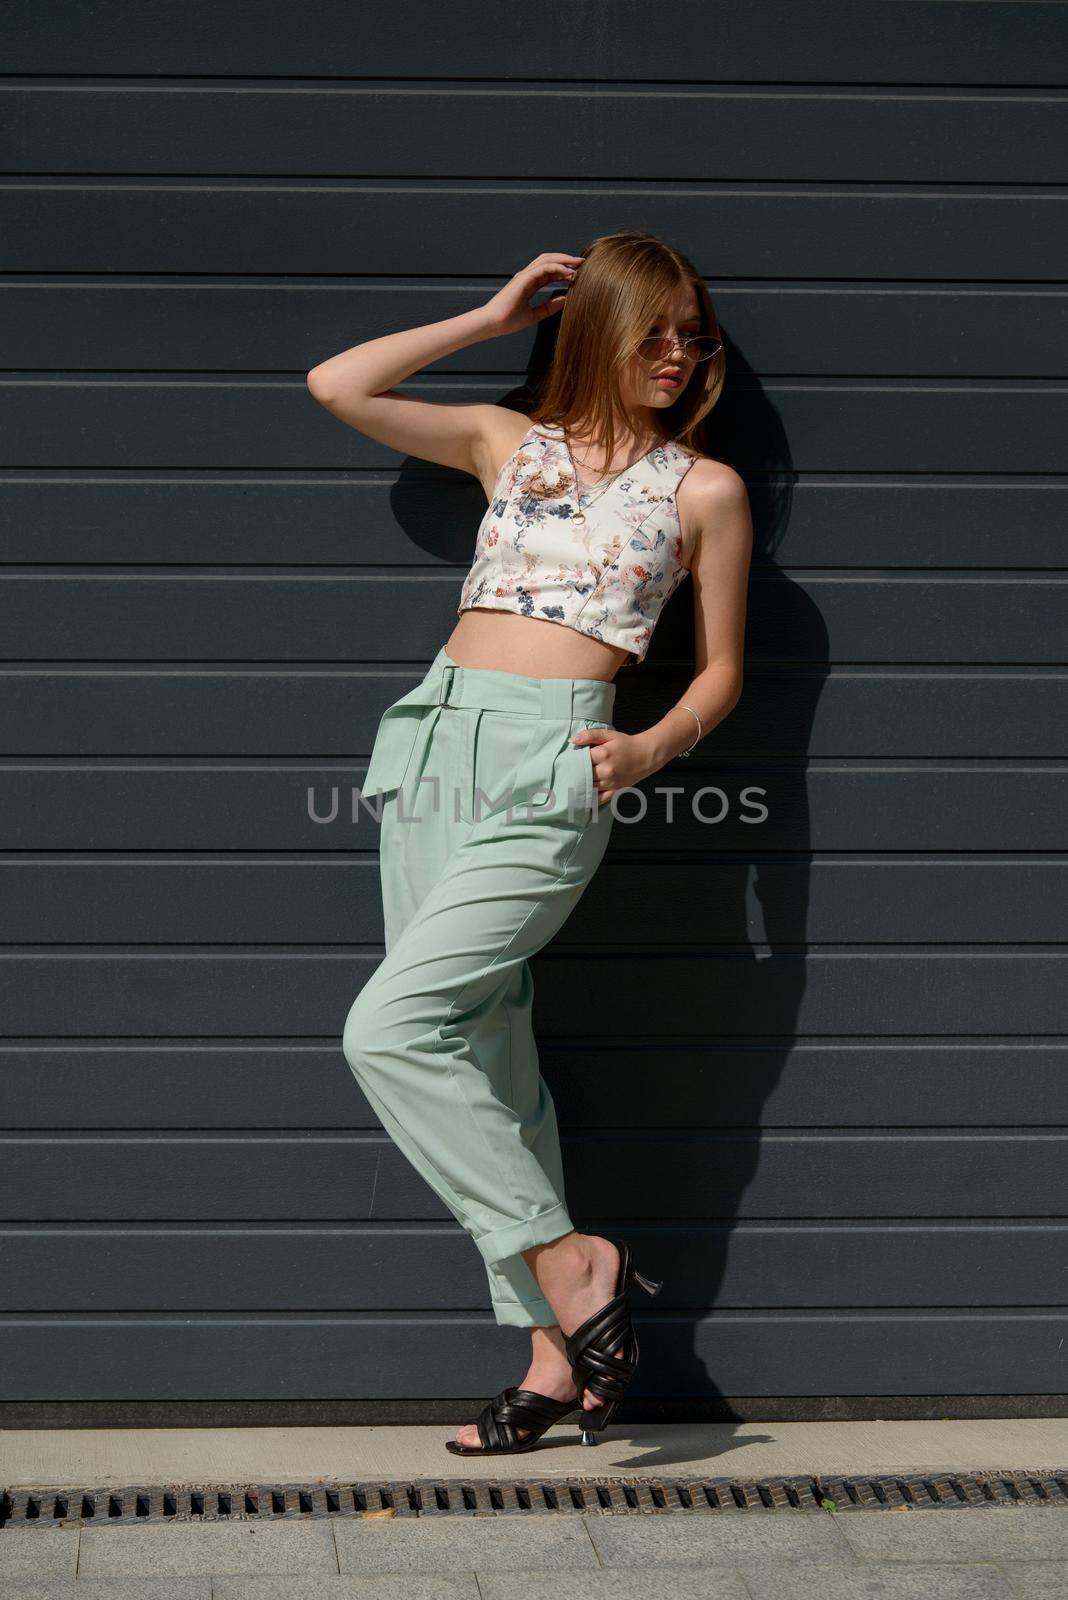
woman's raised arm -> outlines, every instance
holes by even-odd
[[[474,343],[523,329],[560,309],[565,295],[554,295],[535,309],[528,299],[548,282],[568,279],[581,258],[548,251],[519,272],[483,306],[438,322],[388,334],[347,349],[314,367],[307,375],[308,388],[315,399],[341,421],[398,452],[481,476],[479,459],[495,407],[489,404],[428,402],[399,392],[392,387],[426,366]]]

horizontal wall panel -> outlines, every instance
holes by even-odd
[[[633,79],[638,49],[643,76],[657,80],[775,81],[995,84],[1055,84],[1067,81],[1068,29],[1062,5],[1012,0],[954,3],[936,0],[818,0],[799,9],[791,0],[764,0],[757,10],[743,0],[717,0],[712,27],[703,0],[673,0],[671,29],[648,29],[648,8],[634,0],[585,0],[581,9],[560,0],[544,0],[531,27],[529,9],[515,0],[497,0],[489,29],[484,0],[455,0],[445,12],[430,0],[396,0],[386,12],[312,0],[298,12],[277,0],[231,4],[221,11],[156,6],[148,12],[130,0],[98,0],[90,14],[73,11],[58,34],[48,13],[30,0],[9,0],[0,18],[0,39],[8,73],[122,74],[220,76],[398,77],[398,40],[403,40],[403,70],[412,77],[474,79],[500,76],[504,58],[516,78],[562,79],[568,66],[591,82]]]
[[[171,1311],[443,1311],[489,1310],[489,1291],[481,1260],[460,1226],[241,1226],[163,1227],[84,1224],[67,1228],[28,1225],[0,1228],[0,1312]],[[624,1232],[643,1268],[665,1281],[657,1311],[840,1305],[844,1283],[853,1307],[972,1306],[978,1297],[984,1306],[1053,1305],[1064,1303],[1068,1223],[986,1221],[963,1223],[916,1220],[897,1222],[801,1222],[670,1228],[627,1220]]]
[[[390,329],[427,324],[474,310],[487,299],[491,285],[444,284],[367,285],[363,280],[328,282],[81,282],[32,278],[22,283],[9,278],[0,283],[0,335],[9,368],[72,370],[287,371],[307,371],[309,350],[354,345]],[[1068,295],[1058,286],[963,284],[740,284],[712,281],[709,286],[727,342],[729,374],[742,353],[748,369],[783,376],[998,376],[1063,377],[1068,371]],[[535,357],[540,339],[536,328],[459,350],[421,368],[424,373],[512,373]]]
[[[875,1038],[863,1040],[664,1040],[629,1031],[615,1039],[570,1040],[540,1001],[548,980],[541,957],[533,965],[540,1016],[539,1054],[564,1132],[611,1128],[642,1130],[675,1119],[675,1107],[684,1104],[690,1127],[1026,1126],[1056,1128],[1068,1124],[1068,1040],[950,1040]],[[0,1044],[0,1124],[6,1129],[135,1130],[288,1129],[379,1129],[381,1124],[343,1058],[340,1035],[322,1042],[259,1040],[244,1042],[49,1041]],[[650,1055],[654,1055],[661,1110],[654,1115],[647,1102]],[[610,1078],[617,1092],[607,1099],[602,1088]]]
[[[637,897],[642,901],[641,943],[679,948],[748,941],[1036,944],[1063,939],[1068,901],[1068,860],[1065,856],[898,858],[858,854],[846,860],[769,858],[748,853],[740,858],[656,863],[609,855],[553,943],[579,952],[594,945],[626,947],[635,937],[629,918]],[[347,855],[326,861],[203,858],[117,862],[99,858],[36,860],[0,857],[0,942],[15,944],[203,943],[350,944],[383,942],[378,856]]]
[[[1068,948],[950,950],[925,945],[909,951],[883,947],[735,953],[715,948],[700,954],[634,950],[621,953],[543,956],[549,971],[535,1004],[536,1028],[550,988],[552,1027],[591,1039],[604,1029],[604,1017],[590,1010],[589,995],[642,995],[655,975],[661,1036],[747,1034],[758,1020],[762,1032],[778,1034],[1016,1034],[1024,1017],[1033,1034],[1068,1034]],[[381,959],[380,954],[349,950],[252,952],[242,949],[165,951],[149,946],[142,949],[7,951],[0,955],[0,1012],[5,1036],[57,1036],[57,1021],[65,1036],[331,1035],[339,1038],[352,1001]]]
[[[487,1372],[502,1370],[512,1348],[516,1359],[530,1358],[527,1330],[497,1327],[489,1312],[440,1314],[430,1309],[420,1313],[188,1314],[7,1314],[0,1322],[0,1341],[5,1352],[4,1400],[169,1399],[377,1399],[431,1394],[485,1400]],[[1061,1310],[1023,1307],[1000,1310],[721,1311],[695,1321],[691,1314],[635,1314],[643,1356],[630,1393],[631,1398],[729,1395],[1060,1394],[1068,1319]]]
[[[440,629],[417,671],[359,670],[331,666],[288,668],[79,667],[0,670],[0,747],[11,756],[98,756],[332,758],[371,751],[382,712],[421,680],[441,639]],[[703,757],[808,755],[813,758],[1063,758],[1062,730],[1068,723],[1068,672],[1050,668],[873,668],[747,670],[742,698],[732,712],[702,740]],[[636,673],[616,701],[615,725],[629,733],[658,721],[690,681]],[[670,774],[692,804],[704,769],[691,757],[685,777]],[[306,814],[308,771],[293,770],[290,807]],[[277,775],[271,791],[276,806],[285,809]],[[703,806],[705,816],[716,813],[714,798]],[[342,842],[356,843],[349,828]]]
[[[880,762],[837,765],[816,759],[791,765],[753,753],[719,761],[695,753],[684,770],[680,757],[638,785],[647,807],[629,795],[617,803],[608,859],[639,856],[641,869],[654,850],[660,864],[674,851],[739,851],[747,861],[770,850],[843,850],[1062,851],[1068,803],[1068,762]],[[38,763],[0,759],[0,813],[5,819],[3,844],[16,850],[275,850],[376,852],[379,844],[377,804],[358,801],[367,763],[235,762],[161,759],[159,765],[117,759],[73,764],[59,758]],[[683,785],[670,814],[666,790]],[[649,699],[645,711],[650,720],[659,714]],[[656,892],[645,878],[642,896]],[[666,683],[660,705],[671,703]],[[706,786],[716,793],[697,798]]]
[[[708,754],[754,752],[767,754],[806,750],[810,756],[917,756],[998,757],[1062,755],[1064,745],[1055,730],[1068,722],[1059,699],[1068,678],[1053,669],[905,668],[833,669],[820,676],[803,670],[747,668],[742,698],[730,715],[703,740]],[[669,701],[650,690],[631,694],[616,724],[627,728],[647,726],[663,714]],[[1018,718],[1015,727],[1009,726],[1014,703]],[[971,723],[967,730],[956,719]]]
[[[487,504],[481,486],[469,475],[379,471],[335,474],[154,474],[145,472],[25,473],[0,471],[0,516],[4,525],[0,572],[6,563],[175,564],[379,566],[386,550],[391,571],[456,564],[464,572]],[[977,569],[1068,568],[1064,531],[1068,510],[1068,480],[916,480],[878,475],[852,482],[846,475],[792,480],[788,523],[774,513],[775,486],[757,474],[746,480],[755,528],[754,575],[766,567],[765,538],[774,538],[776,559],[793,577],[812,567]]]
[[[57,379],[8,378],[0,382],[0,465],[14,467],[137,467],[297,469],[397,468],[398,454],[337,419],[313,398],[304,379],[179,379],[164,375],[148,378]],[[888,379],[880,383],[782,380],[748,388],[737,384],[709,429],[709,448],[740,470],[771,467],[769,428],[790,445],[776,464],[780,470],[876,472],[1065,472],[1063,440],[1068,429],[1068,383],[1035,380],[943,383]],[[499,402],[501,395],[481,381],[409,384],[403,392],[444,404]],[[467,519],[470,555],[475,534]]]
[[[573,181],[662,181],[667,157],[674,182],[707,178],[772,182],[971,183],[978,172],[986,183],[1056,183],[1065,179],[1066,109],[1063,94],[1036,89],[1002,94],[965,88],[895,89],[769,85],[748,89],[707,84],[591,86],[588,82],[525,83],[521,93],[509,79],[468,84],[319,83],[314,93],[290,83],[258,84],[247,79],[237,83],[36,83],[0,84],[0,108],[8,163],[27,175],[61,173],[290,177],[436,180],[443,183],[482,178],[487,172],[487,128],[492,128],[492,169],[517,180],[545,180],[566,172]],[[665,149],[664,124],[671,125],[670,157]]]
[[[973,168],[959,187],[867,184],[787,188],[777,182],[680,182],[662,175],[643,184],[515,181],[508,175],[463,183],[352,178],[314,182],[260,178],[153,183],[149,178],[17,180],[0,187],[0,271],[22,273],[308,274],[323,278],[351,275],[487,277],[486,299],[544,247],[544,229],[575,247],[623,225],[641,226],[668,240],[681,240],[699,272],[723,277],[950,280],[1050,282],[1050,263],[1062,259],[1068,192],[1049,188],[988,188]],[[304,370],[346,346],[343,318],[322,348],[310,340]]]
[[[16,572],[0,573],[0,660],[256,661],[264,659],[264,642],[270,640],[268,660],[299,662],[387,659],[399,649],[410,652],[414,636],[430,641],[458,600],[462,575],[268,574]],[[904,653],[912,663],[1065,663],[1068,659],[1068,577],[1056,575],[864,574],[841,572],[826,575],[754,576],[749,587],[746,648],[748,661],[879,663],[900,661]],[[666,632],[667,650],[684,648],[684,629],[692,630],[693,586],[671,607],[676,629]],[[398,632],[401,617],[412,631]],[[354,638],[353,618],[362,619]]]
[[[683,1221],[737,1218],[1049,1217],[1051,1199],[1062,1189],[1068,1132],[997,1131],[753,1132],[646,1131],[561,1135],[569,1206],[574,1222],[591,1214],[607,1221],[635,1216]],[[268,1221],[447,1220],[449,1210],[385,1134],[293,1134],[143,1135],[4,1135],[0,1140],[0,1201],[7,1221]]]

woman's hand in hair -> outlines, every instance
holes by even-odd
[[[569,281],[583,258],[560,252],[545,252],[515,274],[505,286],[486,303],[485,310],[501,335],[520,331],[559,311],[565,300],[565,293],[554,294],[537,308],[529,304],[531,297],[548,283],[555,281]]]

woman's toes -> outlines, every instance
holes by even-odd
[[[481,1448],[481,1441],[476,1424],[471,1424],[461,1427],[455,1436],[455,1441],[462,1445]],[[516,1428],[517,1437],[522,1438],[526,1436],[530,1430],[521,1428]]]

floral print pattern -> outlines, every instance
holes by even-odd
[[[473,563],[462,588],[457,614],[472,608],[507,610],[551,620],[627,649],[639,661],[645,656],[662,607],[686,576],[676,494],[678,484],[697,458],[670,440],[657,446],[604,489],[589,491],[577,484],[563,429],[535,423],[499,472],[491,499],[477,533]],[[585,512],[585,524],[571,521],[578,508]]]

